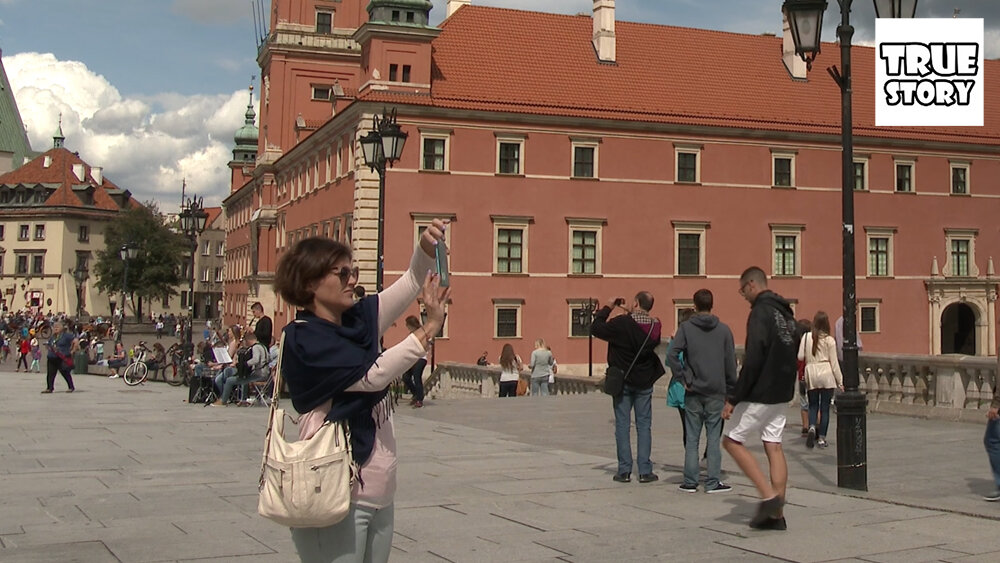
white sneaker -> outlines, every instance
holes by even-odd
[[[110,379],[115,379],[120,377],[120,375],[118,374],[108,375],[109,380]]]

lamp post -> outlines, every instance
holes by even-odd
[[[208,215],[202,206],[202,197],[191,197],[186,200],[179,215],[182,233],[190,239],[191,256],[189,267],[189,280],[188,320],[184,337],[185,354],[187,358],[188,366],[193,360],[193,339],[192,335],[194,308],[195,261],[198,245],[198,237],[205,228]]]
[[[115,342],[121,342],[123,334],[124,320],[126,313],[127,285],[128,275],[128,270],[130,261],[136,258],[138,253],[138,246],[130,242],[122,245],[119,251],[120,257],[124,264],[122,289],[121,312],[119,319],[119,328]]]
[[[401,157],[404,145],[408,134],[402,131],[396,120],[396,109],[389,113],[384,109],[381,118],[376,114],[373,118],[373,125],[371,130],[360,139],[365,165],[378,174],[379,178],[379,196],[377,248],[376,292],[380,293],[383,288],[384,262],[384,225],[385,183],[386,165],[391,168],[394,162]]]
[[[827,70],[841,90],[842,122],[842,168],[843,314],[844,392],[837,394],[837,430],[838,487],[867,491],[866,396],[860,390],[857,338],[857,313],[855,276],[854,195],[851,60],[851,43],[854,31],[849,19],[853,0],[838,0],[841,13],[841,22],[837,29],[841,54],[841,70],[832,65]],[[797,54],[806,62],[809,69],[820,49],[820,39],[823,15],[827,7],[827,0],[784,0],[783,8],[790,25]],[[917,0],[874,0],[876,17],[911,18],[915,15]]]
[[[596,303],[594,299],[590,299],[580,309],[577,321],[579,326],[587,331],[588,337],[588,377],[593,377],[593,335],[591,329],[593,319],[596,308]]]
[[[77,321],[82,323],[83,309],[84,305],[83,301],[84,291],[84,284],[89,278],[89,272],[85,264],[78,264],[76,269],[70,269],[69,272],[73,277],[76,284],[77,298],[78,298],[77,307]]]

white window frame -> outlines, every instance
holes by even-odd
[[[211,256],[211,241],[205,239],[202,243],[202,249],[201,256]]]
[[[771,170],[772,173],[771,182],[772,187],[777,188],[791,189],[796,187],[796,152],[787,150],[771,149],[771,156],[772,163]],[[779,159],[790,159],[790,185],[786,186],[779,186],[776,182],[776,161]]]
[[[863,164],[864,166],[863,185],[861,189],[854,188],[855,191],[870,191],[870,184],[869,180],[870,176],[870,157],[866,155],[854,155],[853,164]],[[852,174],[851,178],[852,182],[852,188],[854,185],[854,168],[852,164]]]
[[[216,267],[215,270],[215,282],[223,282],[224,280],[224,269],[221,267]]]
[[[411,212],[410,215],[413,222],[413,243],[414,247],[419,244],[421,228],[425,228],[431,225],[433,219],[438,218],[451,221],[449,228],[445,230],[445,243],[451,249],[451,234],[454,229],[454,225],[456,221],[457,215],[453,213],[425,213]]]
[[[599,179],[599,150],[601,139],[571,138],[570,171],[570,177],[576,179]],[[576,176],[576,148],[589,148],[593,149],[593,172],[592,176]]]
[[[431,172],[446,172],[450,171],[450,151],[452,132],[451,130],[420,129],[419,162],[419,170]],[[443,169],[424,168],[424,146],[425,140],[444,140]],[[498,146],[497,170],[499,171],[499,143]],[[523,171],[523,158],[520,163]],[[520,153],[523,157],[523,146],[522,147]]]
[[[525,176],[525,163],[526,159],[525,148],[526,135],[496,134],[496,145],[495,172],[497,175],[510,176]],[[518,168],[517,173],[501,172],[501,144],[516,144],[520,145],[519,151]]]
[[[343,168],[343,141],[338,139],[337,148],[336,173],[336,178],[338,179],[345,175]]]
[[[949,195],[962,196],[967,196],[972,194],[971,185],[971,162],[963,160],[949,160]],[[956,193],[953,178],[953,172],[956,168],[965,170],[965,191],[962,193]]]
[[[225,255],[225,242],[223,241],[218,241],[217,248],[216,256],[220,257],[224,257]]]
[[[867,277],[881,279],[894,278],[894,236],[897,231],[896,227],[865,227],[866,236],[865,257]],[[878,238],[883,238],[888,239],[887,250],[887,275],[878,275],[872,270],[870,257],[871,249],[871,240]]]
[[[674,169],[675,175],[674,179],[675,183],[690,184],[697,184],[702,182],[702,155],[703,145],[674,144]],[[696,158],[695,175],[694,182],[685,180],[683,181],[679,179],[679,154],[694,154]]]
[[[673,304],[674,316],[673,314],[674,328],[675,335],[680,325],[680,315],[683,310],[688,309],[694,309],[694,304],[693,299],[674,299]]]
[[[209,283],[211,279],[211,270],[208,266],[203,266],[202,269],[201,283]]]
[[[802,277],[802,245],[803,239],[802,235],[806,225],[782,224],[769,224],[771,232],[771,261],[772,277]],[[776,258],[777,254],[776,241],[779,236],[784,237],[791,236],[795,238],[795,265],[793,274],[778,274],[776,271]]]
[[[946,258],[944,268],[942,273],[946,277],[966,277],[979,278],[979,270],[976,264],[976,239],[979,233],[979,229],[951,229],[945,228],[945,235],[946,243],[945,254]],[[968,276],[960,276],[952,273],[952,242],[956,240],[965,240],[969,241],[969,269]]]
[[[602,257],[603,255],[603,227],[608,221],[603,218],[590,218],[566,217],[568,229],[568,272],[570,276],[601,276],[603,271]],[[595,241],[595,272],[591,273],[575,273],[573,270],[573,231],[596,232]]]
[[[492,274],[501,276],[515,276],[528,274],[529,270],[529,250],[530,226],[534,221],[534,217],[520,216],[507,216],[491,215],[493,226],[492,248],[493,246]],[[498,267],[498,231],[501,229],[522,229],[521,254],[521,272],[514,273],[508,272],[499,272]]]
[[[672,221],[672,225],[674,229],[674,248],[673,267],[674,275],[680,277],[703,277],[707,275],[706,262],[707,231],[710,226],[710,222],[686,221]],[[681,234],[695,234],[699,235],[699,262],[697,274],[681,274],[679,271],[679,239]]]
[[[311,94],[310,99],[314,101],[324,101],[328,102],[332,100],[333,96],[333,89],[332,85],[324,84],[311,84],[310,87],[311,90],[310,93]],[[317,90],[327,90],[327,97],[317,97]]]
[[[513,299],[493,298],[493,338],[501,340],[513,340],[522,338],[523,319],[523,309],[524,299]],[[498,331],[499,309],[516,309],[516,336],[499,336]]]
[[[335,11],[330,9],[317,9],[316,12],[316,17],[315,21],[314,32],[321,33],[319,30],[319,14],[330,14],[330,33],[332,34],[335,27]]]
[[[894,193],[916,193],[916,158],[893,158],[893,184],[892,189]],[[899,166],[909,166],[910,170],[910,189],[907,191],[902,191],[898,190],[898,180],[899,182],[898,169]]]
[[[568,324],[567,338],[574,339],[585,339],[589,338],[589,334],[579,335],[574,335],[573,330],[574,326],[577,326],[577,315],[574,314],[574,311],[584,309],[591,303],[593,298],[566,298],[567,306]],[[596,308],[594,312],[596,313]]]
[[[877,334],[881,333],[881,317],[880,313],[881,303],[881,299],[869,299],[859,298],[858,301],[857,328],[858,332],[864,334]],[[862,310],[865,308],[873,308],[875,311],[875,330],[871,331],[862,330]]]
[[[44,241],[46,233],[46,227],[44,223],[42,224],[34,224],[33,240],[40,241]]]

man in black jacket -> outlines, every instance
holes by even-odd
[[[785,530],[786,526],[782,511],[787,480],[787,464],[781,445],[782,433],[786,420],[787,403],[793,398],[797,367],[797,327],[790,305],[785,299],[768,289],[766,275],[759,267],[750,267],[741,275],[739,292],[751,305],[751,311],[748,319],[744,361],[739,378],[724,407],[723,418],[728,420],[732,415],[737,421],[724,440],[724,446],[745,474],[756,486],[762,499],[757,512],[750,522],[752,528]],[[745,441],[755,435],[760,435],[769,464],[770,480],[766,478],[753,456],[745,446]]]
[[[636,295],[630,308],[624,308],[624,299],[618,298],[597,312],[591,327],[592,335],[608,342],[607,362],[609,366],[621,369],[626,375],[624,389],[621,395],[613,397],[613,407],[615,415],[615,433],[618,462],[617,472],[613,479],[618,482],[630,482],[633,461],[630,440],[631,412],[635,409],[635,421],[637,432],[637,455],[639,482],[646,483],[658,480],[658,476],[653,472],[650,459],[652,406],[651,399],[654,383],[666,372],[654,350],[660,341],[661,323],[648,315],[654,301],[652,294],[644,290]]]
[[[260,302],[256,302],[251,306],[251,311],[255,319],[254,329],[253,331],[256,337],[257,341],[264,345],[265,349],[270,347],[273,340],[272,334],[273,328],[272,320],[264,314],[264,310],[263,306]]]

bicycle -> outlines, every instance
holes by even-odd
[[[164,368],[164,379],[169,385],[174,386],[188,385],[191,377],[190,369],[183,352],[183,345],[176,343],[170,346],[166,352],[166,356],[169,362]]]
[[[124,382],[129,386],[136,386],[145,382],[148,372],[148,367],[145,362],[146,353],[151,352],[146,346],[144,341],[140,341],[133,349],[133,357],[132,361],[125,369],[122,374]]]

